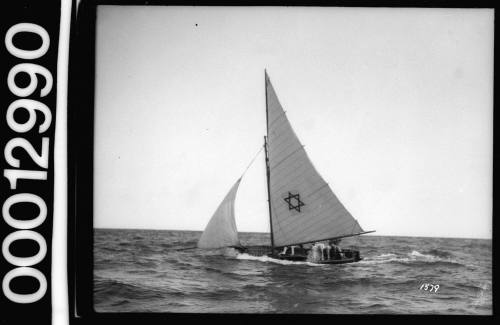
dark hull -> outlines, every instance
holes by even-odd
[[[235,247],[239,252],[244,253],[255,256],[266,256],[277,259],[293,261],[307,261],[308,254],[310,249],[296,249],[294,255],[291,255],[290,249],[287,254],[281,254],[281,250],[274,250],[274,252],[270,246],[248,246],[246,247]],[[342,249],[343,255],[337,254],[332,258],[328,260],[325,255],[323,260],[310,263],[321,264],[341,264],[357,262],[363,259],[360,256],[359,251],[351,249]]]

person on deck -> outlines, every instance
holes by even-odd
[[[331,242],[332,241],[328,241],[326,245],[325,244],[325,248],[327,253],[327,259],[329,260],[331,259],[331,255],[330,253],[332,249]]]
[[[335,239],[337,240],[330,240],[329,243],[332,248],[333,251],[335,256],[340,256],[340,258],[343,258],[343,254],[341,248],[338,246],[340,242],[340,239]]]
[[[324,260],[325,259],[324,256],[324,252],[326,245],[322,243],[318,242],[314,244],[316,245],[314,246],[318,247],[320,254],[319,252],[320,256],[320,260]]]
[[[300,248],[300,251],[303,252],[303,248],[302,244],[298,245],[294,245],[290,246],[291,250],[291,255],[295,255],[295,248]],[[281,253],[282,255],[286,255],[287,249],[288,251],[288,246],[285,246],[282,252]]]
[[[322,260],[322,256],[321,249],[318,244],[319,243],[315,243],[311,248],[312,260],[314,262],[321,260]]]

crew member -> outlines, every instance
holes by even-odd
[[[320,259],[323,260],[324,260],[324,253],[325,247],[326,247],[324,243],[317,242],[319,243],[315,243],[315,246],[317,246],[320,252]]]
[[[328,241],[328,242],[325,246],[325,247],[327,254],[327,259],[329,260],[331,259],[331,255],[330,253],[332,249],[331,242],[332,241]]]
[[[313,262],[317,262],[318,260],[322,260],[321,253],[321,249],[318,243],[314,243],[311,249],[312,259]]]
[[[341,248],[338,246],[341,240],[340,239],[336,239],[334,240],[330,240],[329,244],[331,245],[332,249],[334,252],[335,256],[340,256],[340,258],[343,258],[343,254]]]

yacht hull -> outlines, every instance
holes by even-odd
[[[306,261],[317,264],[341,264],[357,262],[362,260],[358,250],[350,249],[343,249],[341,254],[337,254],[332,258],[328,259],[325,255],[323,260],[313,261],[308,260],[308,257],[310,249],[304,249],[296,248],[293,256],[289,249],[287,253],[283,255],[281,251],[276,249],[273,251],[271,246],[248,246],[246,247],[240,246],[238,247],[233,247],[241,253],[245,253],[254,256],[267,256],[273,258],[282,260],[297,261]]]

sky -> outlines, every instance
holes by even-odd
[[[255,7],[174,7],[98,6],[96,29],[96,63],[94,173],[94,226],[98,228],[126,228],[203,230],[216,208],[262,146],[266,130],[264,68],[270,79],[291,124],[316,168],[345,206],[365,230],[376,230],[375,235],[492,238],[493,11],[488,9]],[[236,223],[239,231],[269,232],[264,156],[261,152],[243,176],[236,200]]]

